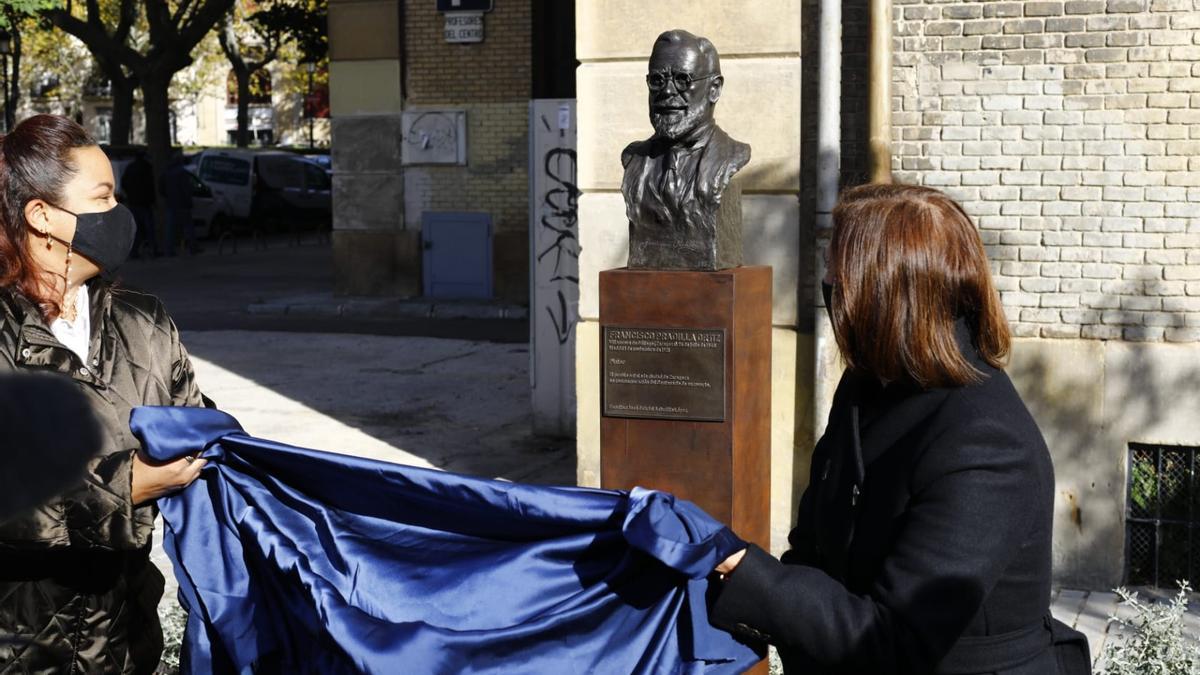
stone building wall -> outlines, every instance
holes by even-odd
[[[419,230],[407,228],[403,218],[403,173],[400,162],[401,118],[403,103],[399,0],[331,0],[328,19],[330,68],[331,153],[333,176],[333,247],[336,292],[355,294],[390,294],[411,295],[420,293],[420,275],[402,272],[397,263],[419,253]]]
[[[1125,570],[1125,526],[1129,443],[1200,446],[1200,429],[1193,423],[1200,401],[1200,5],[1189,0],[1053,0],[962,2],[894,0],[893,165],[897,180],[939,187],[960,201],[978,224],[1016,340],[1008,371],[1047,438],[1054,459],[1057,479],[1054,558],[1056,581],[1065,585],[1102,588],[1122,583]]]

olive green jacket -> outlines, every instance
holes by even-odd
[[[134,507],[131,501],[132,459],[140,444],[128,428],[131,409],[144,405],[210,406],[196,385],[193,369],[175,326],[156,297],[93,280],[89,285],[92,333],[87,364],[54,337],[34,305],[21,295],[0,288],[0,377],[6,372],[35,371],[58,373],[73,379],[90,403],[102,431],[103,443],[90,465],[84,483],[23,516],[0,523],[0,675],[36,673],[149,673],[157,666],[163,643],[156,611],[164,580],[148,558],[156,510],[153,504]]]

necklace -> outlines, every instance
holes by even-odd
[[[77,318],[77,296],[79,289],[77,288],[73,290],[67,290],[64,294],[63,303],[60,313],[60,318],[69,323],[73,323]]]
[[[77,303],[79,288],[71,289],[70,284],[72,265],[73,245],[69,242],[64,242],[66,250],[65,263],[65,270],[63,276],[64,285],[60,308],[59,317],[69,323],[73,323],[77,318]],[[53,243],[57,239],[47,231],[42,233],[47,238],[46,251],[52,251]]]

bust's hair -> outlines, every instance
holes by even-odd
[[[1010,349],[1010,329],[990,272],[988,260],[979,234],[963,207],[942,192],[928,187],[896,184],[870,184],[845,190],[833,211],[834,226],[829,259],[835,279],[831,310],[833,329],[839,349],[849,368],[873,374],[886,380],[907,380],[924,387],[959,386],[980,380],[982,375],[961,353],[955,337],[955,322],[966,321],[972,344],[984,361],[996,368],[1002,367]]]
[[[702,64],[708,67],[706,74],[721,74],[719,58],[716,48],[707,38],[694,35],[687,31],[680,29],[675,29],[660,34],[656,40],[653,49],[657,49],[660,44],[677,46],[682,45],[694,48],[700,55]]]

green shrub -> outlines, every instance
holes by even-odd
[[[1140,600],[1137,593],[1123,588],[1114,589],[1123,604],[1134,609],[1134,615],[1126,620],[1113,615],[1109,620],[1110,632],[1116,623],[1128,629],[1124,640],[1107,642],[1104,651],[1104,674],[1113,675],[1200,675],[1200,648],[1194,636],[1188,636],[1184,630],[1184,618],[1188,605],[1188,593],[1192,590],[1187,581],[1180,581],[1178,594],[1167,604]]]

